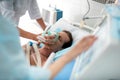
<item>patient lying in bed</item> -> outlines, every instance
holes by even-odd
[[[62,45],[61,42],[59,46],[61,46],[61,48],[60,49],[56,51],[52,51],[48,52],[48,49],[45,53],[47,52],[48,54],[47,53],[46,57],[42,58],[45,60],[42,62],[42,66],[50,54],[52,52],[56,52],[56,54],[54,58],[54,60],[58,59],[59,58],[63,55],[65,54],[63,53],[65,53],[71,49],[72,46],[73,48],[73,45],[85,36],[89,34],[88,32],[82,30],[77,27],[75,27],[70,24],[65,20],[63,19],[61,19],[58,21],[53,25],[52,26],[49,30],[51,31],[60,32],[64,31],[65,30],[69,31],[72,37],[71,36],[72,39],[70,43],[68,44],[73,44],[65,47],[65,48],[62,47],[63,43],[65,45],[67,45],[62,42]],[[35,61],[34,61],[32,56],[35,54],[31,54],[31,61],[30,59],[31,65],[36,65]],[[57,48],[56,45],[51,45],[56,48]],[[40,52],[42,53],[41,49],[43,48],[40,48]],[[48,45],[46,44],[47,49],[48,47]]]
[[[57,41],[53,44],[50,44],[44,43],[44,46],[40,48],[39,47],[39,51],[41,59],[41,65],[43,66],[45,62],[49,56],[52,52],[56,52],[60,50],[64,49],[71,46],[73,41],[73,39],[71,33],[68,31],[64,30],[60,32],[59,33],[59,37]],[[30,64],[32,65],[36,65],[36,63],[34,59],[38,59],[36,57],[35,51],[32,49],[31,48],[30,59]],[[46,40],[50,39],[49,36],[44,37],[46,38]],[[26,47],[25,45],[24,48]]]

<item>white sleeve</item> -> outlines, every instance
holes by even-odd
[[[7,19],[9,19],[17,25],[18,25],[19,19],[19,17],[15,17],[16,13],[14,9],[14,0],[7,0],[0,2],[1,15],[5,17]]]
[[[49,71],[51,70],[45,69],[38,67],[31,66],[29,70],[30,70],[29,74],[30,72],[30,78],[32,78],[34,80],[50,80],[51,72]]]
[[[33,19],[37,19],[41,18],[41,16],[39,8],[36,0],[31,0],[31,1],[28,8],[28,12],[32,20]]]

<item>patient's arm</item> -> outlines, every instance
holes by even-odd
[[[51,74],[51,79],[53,79],[58,72],[69,62],[74,59],[84,51],[85,51],[95,42],[96,38],[93,36],[88,36],[86,37],[81,40],[68,52],[63,56],[60,58],[55,62],[51,65],[49,67],[50,72],[51,70],[52,76]]]

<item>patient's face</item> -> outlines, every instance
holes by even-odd
[[[53,52],[55,52],[62,49],[63,44],[69,41],[70,41],[70,40],[66,32],[61,32],[59,33],[59,37],[58,41],[55,42],[55,44],[47,45],[44,46],[49,46],[52,51],[53,49]]]

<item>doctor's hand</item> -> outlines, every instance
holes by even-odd
[[[49,44],[55,44],[55,40],[54,42],[55,36],[53,35],[49,35],[51,36],[44,36],[46,40],[46,42],[44,43]]]
[[[42,43],[48,45],[55,44],[55,40],[54,42],[55,36],[52,35],[48,36],[42,36],[42,34],[41,34],[37,36],[38,40],[38,44]]]

